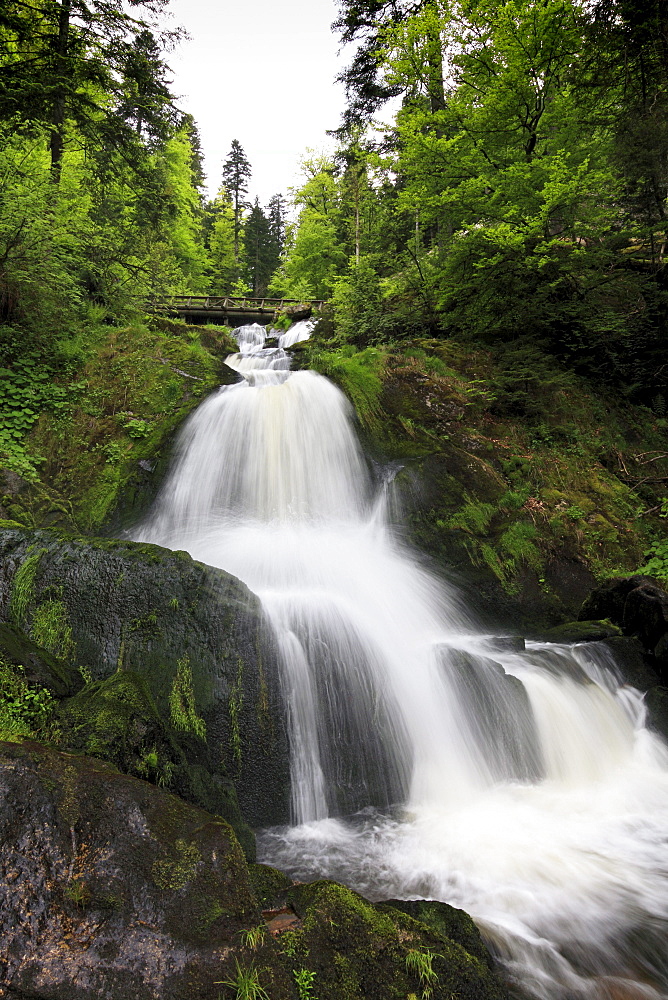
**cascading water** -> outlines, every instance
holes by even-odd
[[[645,725],[641,694],[623,685],[605,647],[595,643],[572,647],[534,643],[522,652],[509,652],[475,631],[455,593],[431,576],[392,534],[352,428],[349,404],[335,386],[312,371],[291,372],[285,348],[308,336],[310,325],[300,323],[268,350],[262,328],[253,325],[236,331],[240,351],[226,360],[244,379],[210,397],[189,420],[180,436],[175,464],[151,517],[135,537],[180,549],[241,578],[262,600],[273,629],[281,663],[290,734],[293,825],[259,834],[261,859],[306,880],[318,876],[340,879],[373,899],[396,897],[441,899],[471,912],[510,976],[526,991],[540,998],[655,998],[668,996],[668,749]]]

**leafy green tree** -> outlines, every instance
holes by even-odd
[[[303,169],[308,179],[294,195],[294,203],[300,210],[297,226],[288,231],[287,248],[283,265],[270,286],[273,291],[290,296],[309,298],[327,298],[331,293],[336,277],[346,269],[348,256],[339,234],[339,211],[340,195],[333,163],[322,156],[304,161]]]
[[[346,87],[347,105],[338,134],[342,137],[368,125],[376,111],[390,99],[405,93],[405,81],[395,75],[390,77],[385,71],[385,33],[419,16],[429,29],[420,48],[428,69],[428,91],[433,111],[441,110],[445,103],[443,80],[443,56],[440,31],[439,4],[433,0],[340,0],[340,13],[332,28],[340,32],[342,45],[358,44],[351,63],[337,77]]]

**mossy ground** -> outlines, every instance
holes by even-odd
[[[168,443],[175,429],[204,396],[218,385],[221,360],[236,348],[226,328],[200,328],[164,319],[145,319],[123,326],[93,326],[75,341],[65,341],[60,346],[70,354],[61,380],[69,402],[52,411],[43,412],[26,441],[28,455],[38,456],[38,479],[25,483],[15,476],[6,477],[6,490],[1,502],[0,515],[31,526],[58,525],[89,533],[99,532],[121,503],[130,510],[151,473],[156,478],[168,457]]]

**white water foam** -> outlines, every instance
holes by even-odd
[[[310,371],[290,372],[285,348],[303,337],[304,327],[267,351],[260,326],[236,330],[240,352],[227,359],[245,378],[209,398],[188,421],[179,439],[174,466],[151,517],[135,537],[176,548],[237,575],[261,598],[275,633],[291,733],[292,825],[259,834],[261,859],[303,878],[336,877],[372,898],[435,898],[470,911],[513,980],[539,998],[652,998],[668,996],[668,750],[646,726],[641,694],[625,686],[605,647],[595,643],[572,647],[534,643],[524,652],[506,652],[476,633],[456,593],[430,575],[392,535],[352,427],[350,405],[332,383]]]

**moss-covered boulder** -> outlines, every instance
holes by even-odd
[[[268,933],[258,943],[246,932],[264,926],[240,848],[230,827],[223,821],[147,783],[121,774],[105,762],[58,752],[34,743],[0,744],[0,881],[1,996],[39,1000],[210,1000],[225,991],[220,983],[254,975],[275,1000],[297,1000],[296,986],[279,951]]]
[[[161,717],[144,680],[137,673],[118,669],[109,679],[90,683],[74,697],[64,700],[56,712],[58,741],[61,745],[110,762],[124,773],[148,780],[181,796],[184,800],[222,817],[231,824],[246,856],[253,859],[255,847],[252,831],[242,819],[233,782],[221,773],[205,741],[188,739],[189,734],[177,730]]]
[[[577,621],[575,622],[568,622],[558,626],[538,632],[533,634],[533,638],[548,642],[563,644],[569,644],[599,641],[622,635],[622,629],[608,621]]]
[[[435,1000],[449,1000],[453,996],[466,1000],[506,1000],[506,989],[490,967],[490,960],[470,919],[463,913],[467,931],[455,931],[457,911],[442,904],[445,910],[453,912],[450,920],[422,920],[389,904],[373,904],[351,890],[332,882],[320,881],[307,885],[296,885],[288,893],[288,902],[301,922],[298,928],[285,933],[297,976],[301,968],[312,976],[313,995],[322,1000],[403,1000],[410,996],[430,996]],[[466,945],[450,935],[455,932]]]
[[[280,687],[262,609],[254,595],[235,577],[192,560],[186,553],[125,541],[82,539],[47,532],[10,529],[0,533],[0,618],[22,628],[32,638],[71,667],[80,668],[89,681],[106,681],[120,670],[139,677],[158,714],[176,732],[193,774],[199,767],[200,785],[210,787],[199,803],[214,808],[208,775],[235,783],[244,816],[255,826],[288,818],[289,762]],[[113,726],[109,720],[113,707],[133,701],[139,689],[125,683],[123,697],[119,699],[122,685],[91,690],[70,706],[70,715],[91,713],[81,731],[82,749],[91,752],[95,739],[113,745],[114,725],[127,734],[129,721],[120,708]],[[155,733],[151,712],[144,705],[139,712],[151,735]],[[152,750],[144,741],[141,753]]]
[[[25,741],[19,744],[0,742],[0,916],[0,994],[11,1000],[210,1000],[217,997],[270,997],[274,1000],[404,1000],[412,995],[442,1000],[506,1000],[507,992],[493,971],[491,960],[469,916],[442,903],[372,903],[339,884],[323,881],[304,886],[265,865],[247,865],[231,828],[221,820],[146,782],[121,774],[110,764]]]
[[[31,640],[23,631],[5,622],[0,624],[0,658],[5,664],[22,668],[22,674],[29,685],[46,689],[53,695],[60,698],[74,693],[83,686],[84,681],[79,671],[53,655],[47,650]]]

